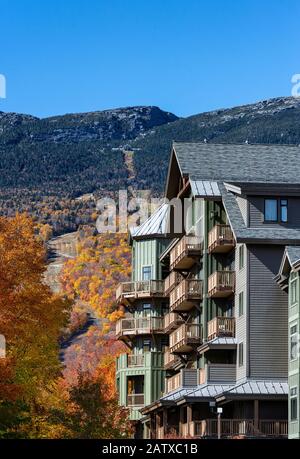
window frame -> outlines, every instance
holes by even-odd
[[[269,198],[264,198],[264,222],[267,223],[274,223],[278,222],[278,198],[277,198],[267,197]],[[266,219],[266,202],[268,201],[275,201],[276,203],[276,219],[272,220],[270,219]]]
[[[290,420],[291,422],[295,422],[298,421],[298,387],[296,386],[294,386],[290,388],[290,398],[289,402],[290,416]],[[292,417],[293,411],[295,408],[295,417]],[[296,406],[292,408],[292,404],[294,401]],[[292,391],[295,391],[295,393],[292,393]]]
[[[143,348],[143,353],[147,352],[151,352],[152,346],[152,342],[150,338],[143,338],[142,346]],[[149,343],[149,350],[145,350],[146,344],[144,343]]]
[[[142,277],[142,281],[147,281],[152,280],[152,270],[153,266],[151,265],[143,265],[141,268],[141,272],[142,276],[140,277]],[[146,279],[144,279],[144,269],[146,268],[150,268],[150,277]]]
[[[292,362],[296,361],[298,358],[298,328],[297,324],[292,324],[294,325],[290,325],[289,335],[289,361]],[[292,357],[292,351],[294,345],[296,348],[296,356],[294,357]],[[296,340],[297,341],[293,342],[293,337],[295,337],[296,335]],[[292,331],[293,328],[295,328],[295,331]]]
[[[239,317],[242,317],[244,314],[244,291],[240,291],[238,295],[238,313]]]
[[[283,223],[287,223],[288,221],[288,199],[284,198],[279,198],[279,210],[280,222]],[[286,220],[283,220],[282,217],[282,209],[285,208],[286,208]],[[283,205],[282,201],[283,203],[284,200],[286,203],[287,204]]]
[[[245,264],[245,255],[244,244],[241,244],[239,247],[239,270],[242,270],[244,268]]]
[[[238,365],[240,368],[244,366],[244,343],[242,342],[241,341],[238,345]]]
[[[298,277],[293,277],[295,278],[291,279],[289,287],[290,291],[290,307],[294,307],[298,302],[297,294],[298,282]],[[295,292],[295,302],[293,299],[293,295]]]
[[[269,224],[276,223],[280,223],[287,224],[288,222],[288,198],[276,197],[265,197],[264,200],[264,223]],[[277,219],[273,220],[266,219],[266,201],[276,201],[276,211]],[[286,207],[286,220],[282,220],[282,209]],[[284,205],[283,202],[287,202]]]

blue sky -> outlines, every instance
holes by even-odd
[[[7,83],[7,99],[0,99],[0,110],[29,113],[40,116],[97,110],[114,107],[134,105],[157,105],[178,115],[185,116],[222,107],[227,107],[291,93],[291,75],[300,72],[300,39],[299,35],[300,5],[299,0],[214,0],[42,0],[0,0],[0,73],[5,75]]]

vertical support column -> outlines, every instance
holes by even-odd
[[[184,408],[184,406],[180,406],[180,410],[179,427],[179,435],[182,436],[183,434],[184,415],[185,406]]]
[[[259,428],[259,400],[254,400],[254,428],[257,429]]]
[[[151,415],[150,420],[150,437],[151,439],[155,439],[156,437],[155,421],[155,417],[152,413]]]
[[[191,427],[192,419],[193,409],[192,404],[188,404],[190,405],[187,405],[187,434],[190,435],[191,431]]]
[[[156,412],[155,417],[155,438],[158,438],[158,430],[160,426],[160,416],[158,412]]]
[[[163,408],[163,435],[165,436],[168,432],[168,415],[167,408]]]

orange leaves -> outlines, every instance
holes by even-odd
[[[13,218],[0,218],[0,331],[6,337],[8,357],[11,361],[14,374],[11,384],[22,388],[23,397],[32,397],[39,387],[56,375],[59,368],[58,353],[58,341],[61,329],[65,324],[68,314],[69,304],[57,296],[54,296],[44,282],[45,260],[44,244],[36,239],[32,220],[24,215],[17,215]]]
[[[79,253],[77,259],[66,262],[62,275],[62,283],[65,291],[73,298],[78,298],[83,301],[88,303],[97,313],[101,317],[114,321],[119,317],[116,313],[117,307],[115,300],[115,290],[118,283],[128,279],[130,271],[131,256],[131,252],[127,242],[126,236],[122,234],[104,234],[106,235],[89,236],[81,240],[78,247]]]

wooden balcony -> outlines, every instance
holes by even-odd
[[[234,247],[235,243],[232,231],[229,225],[216,224],[208,234],[208,251],[211,253],[225,253],[230,251]]]
[[[202,281],[197,279],[184,279],[170,294],[170,311],[178,312],[187,311],[191,309],[195,306],[195,302],[201,301],[203,295],[202,286]]]
[[[164,281],[158,280],[148,280],[146,281],[128,282],[120,283],[116,291],[116,299],[118,303],[123,304],[127,304],[134,301],[135,299],[139,299],[155,297],[164,297]]]
[[[176,313],[172,312],[168,313],[164,316],[164,329],[165,333],[167,333],[175,329],[180,325],[183,323],[183,319]]]
[[[127,357],[127,367],[131,368],[134,367],[143,367],[145,362],[145,358],[144,354],[128,354]]]
[[[196,387],[197,385],[197,369],[182,369],[172,377],[166,378],[165,383],[165,393],[169,393],[182,387]]]
[[[233,383],[236,381],[236,364],[226,364],[216,363],[214,364],[206,364],[205,367],[198,370],[198,381],[200,385],[210,383],[224,384]]]
[[[180,240],[170,252],[170,269],[184,271],[189,270],[193,266],[197,259],[202,253],[202,241],[199,237],[195,236],[183,236]]]
[[[210,275],[208,279],[208,296],[214,298],[228,297],[234,293],[235,285],[235,271],[227,271],[217,271]]]
[[[169,370],[175,367],[180,363],[180,359],[179,358],[176,354],[172,354],[169,349],[170,348],[166,348],[164,354],[164,368],[167,370]]]
[[[126,318],[118,320],[116,324],[116,338],[125,340],[133,336],[156,333],[164,333],[164,321],[162,317],[142,317],[140,318]]]
[[[222,438],[243,438],[247,437],[258,438],[287,438],[288,432],[288,420],[258,420],[257,424],[253,419],[221,419],[220,426],[220,433]],[[206,419],[208,420],[194,421],[189,424],[189,434],[193,437],[203,437],[216,438],[218,435],[218,423],[217,419]]]
[[[144,406],[144,394],[128,394],[127,397],[127,405],[128,407],[139,406],[141,407]]]
[[[173,271],[166,277],[166,278],[164,281],[164,290],[165,296],[169,296],[170,292],[178,285],[183,278],[179,272]]]
[[[189,324],[184,324],[170,334],[170,343],[169,348],[171,353],[185,354],[193,351],[196,347],[202,343],[202,328],[200,324],[187,323]]]
[[[233,317],[222,317],[218,316],[213,319],[207,323],[208,330],[208,340],[210,340],[216,337],[234,337],[235,335],[235,318]]]

